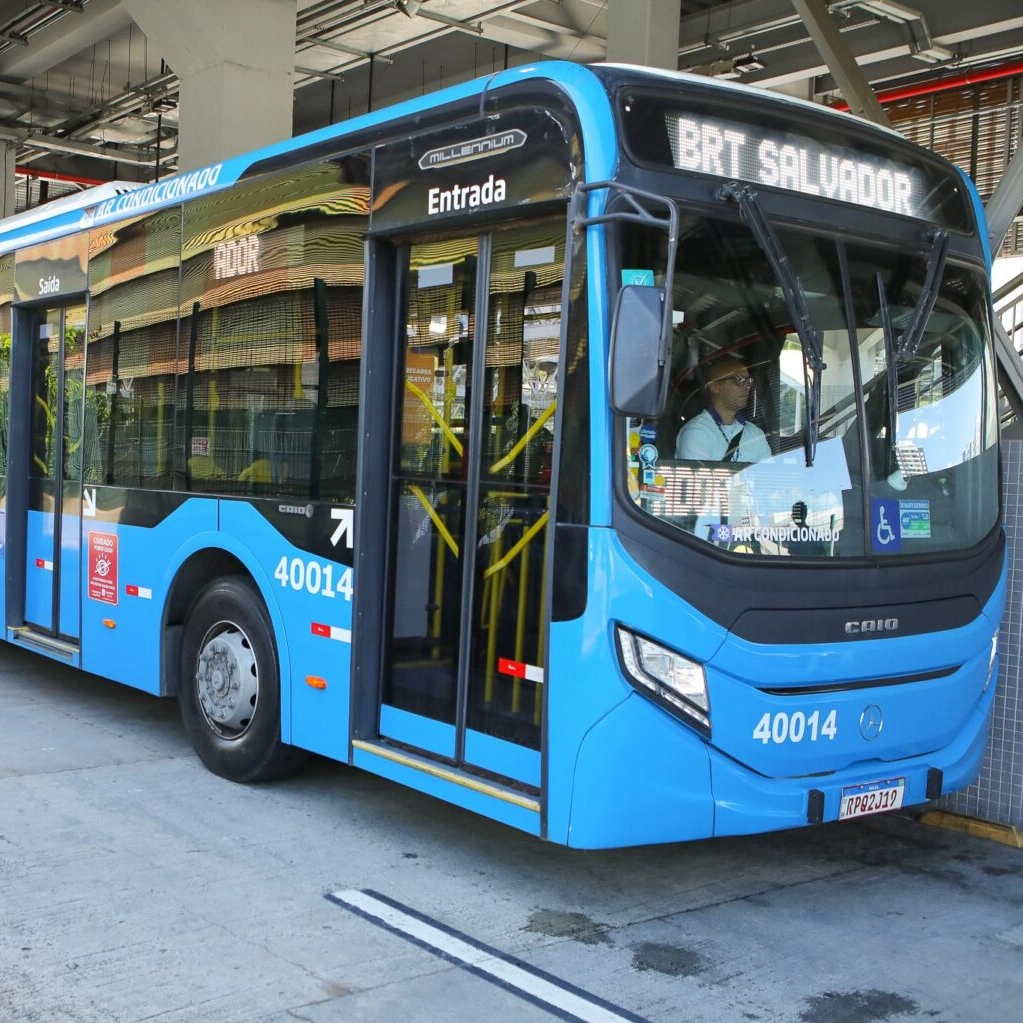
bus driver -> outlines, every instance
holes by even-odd
[[[681,459],[749,463],[771,458],[771,451],[763,431],[744,417],[743,413],[749,401],[753,381],[742,361],[735,356],[727,355],[717,359],[710,365],[704,387],[708,407],[683,425],[676,438],[675,457]]]

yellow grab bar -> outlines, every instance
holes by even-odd
[[[420,488],[412,484],[407,484],[409,490],[421,503],[451,552],[458,558],[459,550],[458,545],[450,533],[440,516]]]
[[[491,474],[498,472],[514,461],[532,438],[536,435],[546,422],[554,413],[557,402],[553,400],[548,407],[537,419],[526,432],[504,457],[490,466],[489,470]]]
[[[406,378],[405,387],[417,397],[440,428],[450,444],[461,457],[464,449],[459,439],[434,406],[430,398],[415,384]]]
[[[493,563],[484,571],[484,579],[488,578],[497,572],[507,567],[515,558],[547,524],[549,517],[549,511],[545,511],[537,520],[508,551],[500,560]]]

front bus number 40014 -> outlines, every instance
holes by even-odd
[[[837,711],[833,708],[822,720],[820,710],[807,715],[801,711],[792,712],[764,713],[757,723],[752,733],[752,738],[759,740],[765,745],[770,743],[781,744],[786,742],[799,743],[805,741],[815,742],[822,737],[832,740],[837,736]]]

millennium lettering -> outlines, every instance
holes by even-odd
[[[418,161],[419,168],[425,170],[455,163],[460,163],[483,158],[510,149],[518,148],[525,144],[528,137],[525,132],[519,129],[513,129],[495,135],[485,136],[452,145],[429,150]]]

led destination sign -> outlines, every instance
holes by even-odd
[[[765,132],[752,126],[704,116],[665,115],[675,168],[762,184],[913,217],[925,216],[926,185],[920,172],[897,161],[877,157],[837,145],[827,145],[814,138],[779,132]]]

